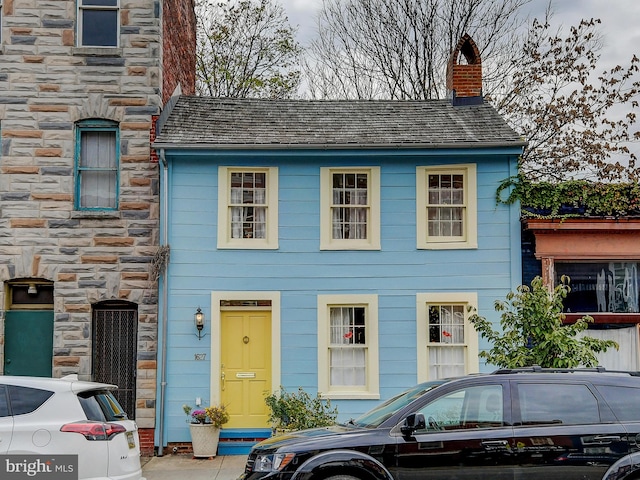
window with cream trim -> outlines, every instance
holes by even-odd
[[[278,249],[278,169],[274,167],[266,168],[246,168],[226,167],[220,166],[218,172],[218,248],[263,249]]]
[[[366,168],[321,168],[321,250],[380,250],[380,167],[368,167]]]
[[[469,307],[477,308],[477,294],[466,292],[456,293],[444,292],[442,293],[421,293],[416,295],[417,327],[418,376],[418,382],[478,372],[479,367],[478,352],[478,335],[473,326],[469,321]]]
[[[379,398],[378,335],[378,300],[376,295],[361,294],[363,295],[318,295],[318,336],[319,390],[325,398]]]
[[[477,201],[476,164],[460,164],[435,167],[417,167],[416,175],[417,249],[454,249],[477,248]]]

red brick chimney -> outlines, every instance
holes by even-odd
[[[467,33],[460,40],[451,54],[447,67],[447,92],[452,99],[453,105],[468,105],[479,104],[483,102],[482,89],[482,69],[480,53],[475,43]]]

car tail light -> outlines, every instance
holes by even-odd
[[[63,432],[78,433],[83,435],[86,439],[91,441],[100,440],[111,440],[116,435],[120,433],[126,432],[126,428],[119,424],[114,423],[92,422],[76,422],[63,425],[60,430]]]

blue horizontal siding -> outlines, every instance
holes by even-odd
[[[478,294],[479,313],[499,324],[492,305],[520,283],[514,276],[514,249],[519,249],[519,238],[513,238],[513,207],[497,204],[495,196],[499,182],[512,174],[515,157],[499,156],[497,149],[476,157],[472,151],[401,155],[359,152],[356,157],[340,152],[294,156],[289,152],[243,152],[232,152],[211,157],[205,152],[168,158],[170,162],[169,230],[171,251],[168,286],[167,437],[172,441],[189,441],[181,408],[183,403],[193,403],[196,396],[207,399],[210,380],[210,336],[198,342],[193,324],[195,307],[201,306],[209,318],[210,291],[279,291],[281,295],[281,382],[290,392],[302,387],[313,395],[317,388],[317,295],[334,293],[373,293],[378,295],[380,396],[384,400],[416,382],[416,294],[423,292],[474,292]],[[466,250],[417,250],[416,245],[416,166],[473,163],[478,161],[478,248]],[[381,166],[381,251],[320,251],[320,166]],[[218,165],[278,167],[279,248],[275,250],[217,250],[217,199]],[[333,401],[339,408],[342,421],[357,416],[379,402],[359,400]],[[195,353],[204,354],[205,360],[194,361]],[[490,346],[481,338],[481,349]]]

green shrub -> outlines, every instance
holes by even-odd
[[[296,393],[289,393],[281,386],[280,391],[266,396],[265,401],[270,411],[269,420],[273,426],[274,430],[300,430],[319,427],[329,426],[334,424],[338,414],[337,407],[332,407],[329,399],[322,399],[319,393],[314,397],[311,396],[300,387]]]

